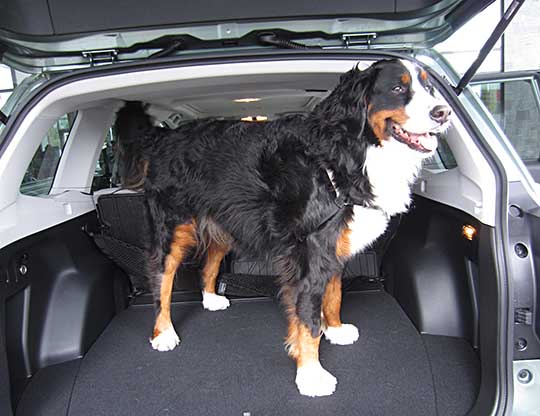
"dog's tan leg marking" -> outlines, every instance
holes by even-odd
[[[345,228],[341,233],[336,243],[336,257],[343,259],[349,259],[351,250],[350,247],[350,237],[351,231],[349,228]]]
[[[312,337],[311,332],[307,326],[301,322],[296,313],[294,305],[290,301],[290,292],[285,290],[282,296],[285,304],[288,318],[288,334],[285,342],[288,353],[296,362],[297,370],[295,382],[301,394],[312,397],[331,395],[335,390],[337,382],[336,378],[322,367],[319,361],[319,354],[320,336]]]
[[[202,271],[203,289],[203,307],[208,310],[215,311],[225,309],[230,306],[230,301],[224,296],[216,295],[216,282],[222,260],[229,250],[229,248],[218,244],[215,242],[211,242],[208,246],[206,263]]]
[[[334,275],[327,284],[323,298],[323,314],[327,326],[333,327],[337,327],[341,326],[340,312],[342,297],[342,284],[340,276]],[[336,254],[338,258],[345,259],[350,258],[350,235],[351,231],[349,228],[345,228],[338,238],[336,245]]]
[[[334,275],[327,284],[323,298],[323,315],[326,325],[324,330],[325,338],[333,344],[344,345],[348,345],[354,343],[359,337],[358,329],[353,324],[342,324],[340,317],[340,313],[342,300],[342,285],[341,276]],[[343,231],[337,241],[336,248],[336,255],[341,258],[350,258],[350,241],[349,239],[350,231],[347,227]]]
[[[175,273],[188,251],[196,245],[195,225],[192,221],[191,223],[179,225],[174,230],[170,247],[170,253],[165,257],[164,272],[162,278],[160,289],[160,309],[154,326],[153,335],[151,342],[154,349],[161,351],[171,350],[180,342],[173,327],[170,314],[170,310],[172,291]]]
[[[323,298],[323,303],[322,305],[324,318],[328,327],[337,327],[341,326],[340,312],[342,297],[342,284],[340,276],[333,276],[327,284]]]

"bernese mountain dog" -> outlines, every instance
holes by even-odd
[[[365,248],[384,232],[391,216],[407,211],[411,200],[411,186],[424,160],[433,154],[437,146],[437,134],[448,126],[450,108],[436,97],[427,72],[407,60],[379,60],[365,70],[354,68],[341,76],[335,89],[308,114],[289,116],[262,123],[209,119],[190,121],[173,130],[154,126],[142,103],[129,101],[117,114],[116,127],[130,181],[142,183],[152,226],[152,242],[146,261],[156,306],[156,317],[150,345],[157,351],[171,351],[180,343],[169,314],[174,275],[188,253],[196,250],[206,255],[202,274],[203,308],[214,311],[229,307],[228,298],[216,294],[216,279],[221,261],[230,250],[245,252],[254,257],[270,259],[279,273],[280,295],[288,318],[287,352],[297,363],[296,384],[302,396],[326,396],[334,392],[338,380],[319,363],[319,345],[322,333],[330,343],[344,345],[355,343],[359,336],[358,328],[340,321],[341,276],[346,260]]]

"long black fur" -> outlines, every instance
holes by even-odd
[[[178,225],[195,219],[197,224],[213,224],[233,241],[234,248],[258,257],[266,256],[274,260],[281,276],[281,284],[293,298],[289,300],[295,306],[297,315],[311,330],[314,336],[319,335],[321,324],[321,304],[326,284],[333,275],[341,273],[344,261],[336,256],[336,241],[353,214],[349,206],[337,209],[336,194],[325,169],[332,169],[339,192],[358,205],[371,206],[373,198],[369,181],[362,169],[368,146],[378,144],[366,120],[366,106],[369,101],[372,85],[381,64],[377,62],[365,71],[354,69],[342,75],[336,88],[308,115],[287,117],[264,123],[249,123],[237,121],[199,120],[186,123],[175,130],[154,127],[140,102],[130,102],[117,113],[116,130],[121,142],[128,148],[126,164],[137,178],[141,176],[140,168],[146,161],[148,165],[144,186],[150,216],[153,223],[153,250],[148,256],[151,278],[159,284],[156,278],[163,270],[163,262],[170,249],[172,231]],[[159,286],[154,291],[159,301]],[[206,238],[214,238],[206,230]],[[323,227],[318,227],[329,218]]]

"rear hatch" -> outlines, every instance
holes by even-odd
[[[399,49],[431,46],[445,39],[466,21],[489,5],[494,0],[386,0],[317,2],[278,0],[269,2],[241,0],[232,3],[212,0],[190,1],[161,0],[154,2],[131,0],[116,2],[101,0],[90,2],[79,0],[39,0],[33,1],[9,0],[0,4],[0,51],[4,63],[26,72],[37,72],[68,69],[175,54],[185,54],[211,50],[254,49],[271,47],[333,49],[340,48],[384,48]]]

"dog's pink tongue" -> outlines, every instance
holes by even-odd
[[[437,147],[437,137],[434,135],[429,134],[425,133],[427,134],[410,134],[411,137],[413,141],[414,142],[421,145],[423,148],[429,151],[435,150]]]

